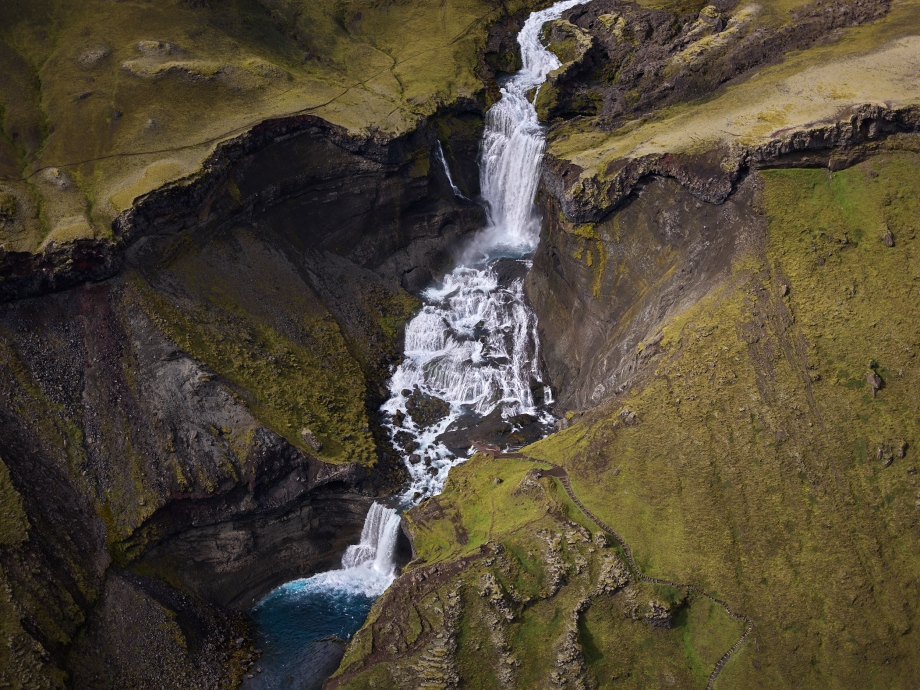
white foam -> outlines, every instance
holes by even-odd
[[[376,597],[382,594],[396,577],[395,548],[400,526],[400,517],[397,511],[374,502],[365,518],[360,544],[349,546],[342,560],[342,568],[318,574],[312,577],[288,582],[280,588],[290,594],[308,594],[316,592],[329,592]]]

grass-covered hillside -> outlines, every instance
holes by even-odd
[[[913,688],[920,677],[916,621],[920,612],[920,487],[916,395],[920,387],[920,206],[920,155],[904,149],[882,152],[847,170],[767,169],[757,173],[764,235],[741,250],[727,275],[691,307],[676,310],[661,322],[662,336],[643,383],[591,410],[569,414],[571,427],[521,451],[529,458],[563,465],[574,493],[588,509],[624,539],[644,575],[697,587],[753,621],[755,629],[717,677],[716,688]],[[602,531],[569,500],[557,479],[533,474],[545,466],[521,459],[478,457],[452,472],[448,489],[409,513],[418,560],[376,607],[367,626],[354,640],[334,687],[365,688],[454,678],[461,687],[704,687],[717,661],[744,632],[744,624],[695,592],[641,583],[626,566],[623,554],[592,535]],[[669,610],[667,625],[657,625],[653,603]]]
[[[916,400],[920,377],[916,356],[920,346],[919,157],[913,152],[890,152],[835,174],[813,169],[763,170],[762,204],[768,223],[764,246],[753,248],[733,266],[730,277],[698,303],[663,322],[662,353],[647,384],[589,413],[570,429],[529,448],[530,454],[564,464],[572,474],[573,488],[596,514],[619,530],[648,574],[699,584],[756,620],[755,640],[725,669],[723,687],[763,687],[909,688],[920,676],[916,654],[920,552],[920,489]],[[624,424],[623,410],[636,414],[636,424]]]
[[[128,0],[120,3],[107,0],[10,0],[0,5],[0,184],[0,244],[8,251],[34,252],[52,242],[108,236],[112,220],[140,196],[167,183],[195,173],[217,143],[243,133],[266,118],[309,112],[356,133],[388,135],[403,133],[440,106],[481,93],[480,58],[490,23],[529,4],[524,0],[507,3],[474,0],[378,2],[374,0]]]
[[[538,476],[542,465],[519,459],[494,459],[481,455],[453,470],[445,492],[409,513],[418,559],[373,610],[367,625],[357,635],[331,684],[332,688],[419,687],[520,688],[561,687],[597,687],[597,678],[603,679],[602,688],[695,687],[704,685],[714,664],[742,633],[745,626],[708,599],[677,589],[640,582],[628,569],[615,545],[573,505],[554,478]]]

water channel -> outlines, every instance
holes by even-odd
[[[456,269],[423,293],[424,306],[406,327],[404,360],[393,374],[389,386],[391,397],[383,406],[393,444],[403,455],[410,479],[404,491],[390,507],[375,502],[367,516],[360,543],[347,549],[341,568],[285,584],[268,594],[250,611],[263,653],[256,676],[243,682],[244,690],[312,690],[335,670],[343,643],[361,627],[373,603],[396,578],[395,547],[400,524],[399,512],[441,491],[450,468],[468,458],[470,441],[500,432],[503,438],[531,438],[545,434],[553,420],[546,407],[552,402],[551,390],[541,382],[536,318],[524,300],[523,280],[539,238],[540,220],[534,202],[546,137],[529,97],[561,63],[540,42],[543,24],[587,0],[565,0],[529,16],[518,36],[523,68],[500,84],[502,98],[488,111],[480,156],[481,188],[489,223],[465,246]],[[455,193],[460,195],[439,142],[434,150]]]

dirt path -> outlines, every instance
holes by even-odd
[[[706,598],[722,607],[731,618],[746,622],[746,628],[744,633],[716,664],[708,679],[707,690],[713,690],[717,677],[725,665],[743,646],[754,628],[754,622],[746,616],[733,612],[726,603],[710,595],[693,585],[681,584],[644,575],[635,560],[628,544],[614,529],[601,520],[586,507],[573,491],[566,469],[548,461],[534,459],[519,453],[502,453],[497,447],[490,444],[474,443],[476,450],[497,458],[521,459],[550,466],[549,470],[543,470],[542,474],[559,480],[566,493],[573,502],[595,525],[608,534],[618,543],[626,557],[629,565],[639,580],[648,583],[667,586],[692,592]]]

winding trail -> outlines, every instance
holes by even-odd
[[[746,622],[746,628],[744,633],[716,664],[708,679],[707,690],[713,690],[717,677],[726,664],[743,646],[755,627],[753,620],[746,616],[733,612],[725,602],[692,585],[675,583],[668,580],[650,577],[644,574],[636,562],[629,546],[622,536],[588,509],[577,496],[572,487],[567,471],[564,467],[548,461],[532,458],[520,453],[503,453],[497,446],[478,442],[472,445],[478,451],[496,458],[522,459],[533,463],[550,465],[551,469],[543,471],[543,475],[558,479],[569,498],[592,522],[616,541],[624,553],[630,567],[638,579],[647,583],[667,586],[692,592],[706,598],[722,607],[730,618]]]

